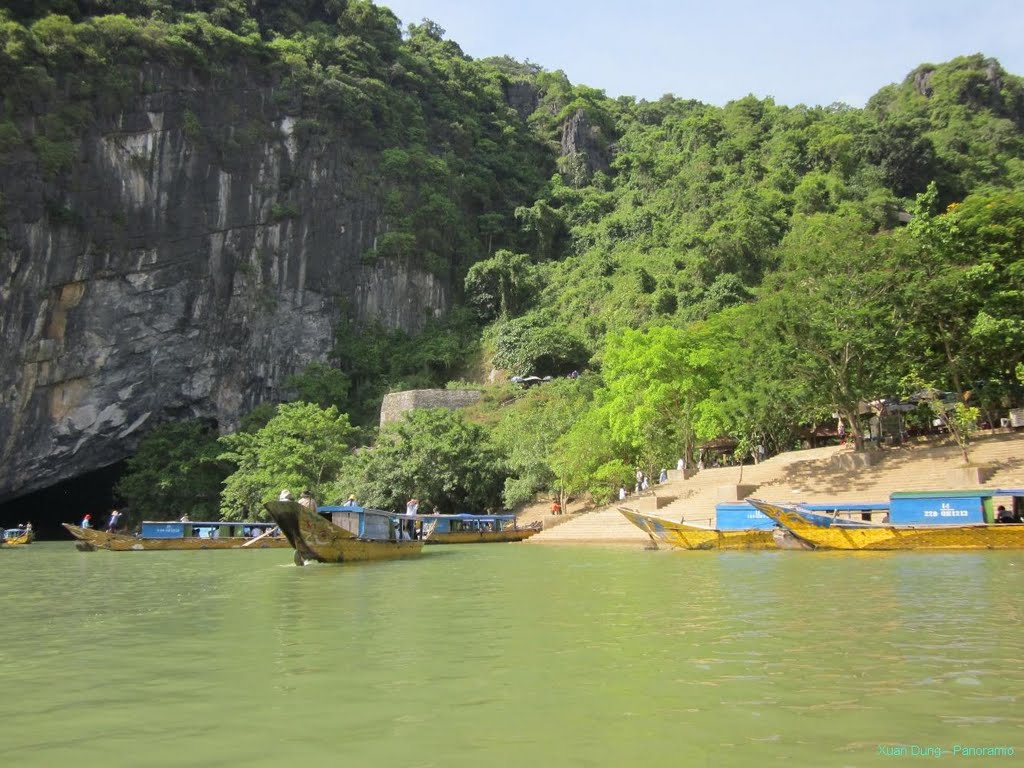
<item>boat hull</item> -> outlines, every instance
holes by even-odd
[[[733,549],[753,550],[758,549],[777,549],[778,545],[771,529],[761,530],[753,529],[723,530],[700,528],[670,521],[624,508],[618,510],[631,522],[646,533],[657,543],[664,543],[676,548],[692,550]]]
[[[522,541],[539,532],[538,528],[521,528],[496,531],[464,531],[440,533],[435,532],[426,540],[426,544],[462,544],[485,543],[515,542]]]
[[[81,542],[89,546],[81,549],[85,552],[89,547],[114,551],[204,550],[287,548],[291,545],[284,536],[266,537],[258,541],[254,539],[241,537],[207,538],[192,537],[182,538],[141,538],[92,529],[84,529],[78,526],[65,523],[64,527]]]
[[[421,539],[411,540],[374,539],[362,538],[345,529],[326,520],[316,513],[295,502],[268,502],[265,506],[296,552],[296,560],[333,563],[396,559],[419,555],[425,542]]]
[[[34,540],[31,533],[26,532],[18,536],[3,539],[2,544],[6,546],[16,547],[28,545]]]
[[[957,550],[1024,549],[1024,524],[918,525],[889,525],[881,524],[864,527],[849,527],[841,525],[820,525],[795,507],[750,500],[760,511],[787,529],[796,537],[816,549],[871,551],[912,550]]]

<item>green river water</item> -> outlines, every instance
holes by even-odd
[[[0,578],[5,594],[0,633],[0,766],[267,766],[552,767],[571,766],[847,766],[915,764],[923,758],[959,765],[1024,765],[1024,553],[686,553],[624,548],[494,545],[428,547],[418,560],[295,568],[291,550],[118,553],[80,553],[69,543],[43,543],[0,552]],[[965,756],[962,748],[1001,747],[1003,755]]]

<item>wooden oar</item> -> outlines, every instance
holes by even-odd
[[[260,535],[248,541],[241,545],[243,547],[247,547],[260,541],[272,535],[274,529],[268,529],[267,531]]]

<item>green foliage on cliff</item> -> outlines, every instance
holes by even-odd
[[[667,97],[655,103],[604,100],[617,139],[610,169],[585,179],[566,172],[551,179],[529,222],[543,214],[557,239],[536,237],[524,253],[545,266],[546,288],[514,312],[498,312],[484,337],[493,360],[513,373],[563,374],[548,362],[566,338],[580,339],[605,382],[545,456],[545,468],[523,475],[606,497],[625,467],[641,465],[651,471],[720,434],[772,451],[791,448],[805,427],[833,422],[835,412],[856,427],[859,402],[899,393],[900,379],[920,369],[941,386],[971,395],[990,414],[1012,402],[1023,306],[1017,299],[1024,254],[1019,234],[1024,86],[992,60],[973,56],[915,70],[900,84],[884,88],[863,111],[844,106],[787,108],[748,96],[720,108]],[[663,341],[678,334],[696,346],[680,360]],[[505,426],[513,452],[531,443],[524,430]],[[702,382],[687,401],[678,392],[689,383]]]
[[[532,202],[555,162],[540,140],[506,103],[504,91],[510,80],[499,66],[470,59],[433,24],[410,25],[404,39],[392,11],[363,0],[287,0],[268,2],[156,0],[22,1],[0,12],[0,73],[6,85],[0,114],[0,162],[30,152],[49,180],[71,172],[83,134],[103,119],[112,120],[136,92],[148,68],[157,64],[186,71],[199,83],[224,85],[242,78],[260,77],[274,83],[274,94],[283,113],[299,116],[295,135],[306,144],[343,140],[367,156],[367,172],[381,177],[378,192],[386,195],[387,230],[371,256],[394,258],[459,282],[471,263],[501,247],[516,247],[524,238],[513,225],[515,209]],[[236,126],[227,114],[208,126],[190,106],[187,88],[180,93],[186,104],[184,132],[190,141],[214,146],[228,165],[242,161],[270,129],[260,124]],[[287,201],[278,201],[272,219],[279,221],[299,214]]]
[[[457,307],[445,317],[429,321],[418,335],[411,335],[400,330],[387,328],[379,323],[362,325],[353,320],[344,320],[338,328],[331,366],[350,383],[347,395],[332,402],[352,417],[353,423],[362,426],[375,425],[379,419],[381,399],[389,391],[436,387],[463,374],[479,355],[479,327],[470,309]],[[310,375],[308,370],[294,380],[298,382]]]

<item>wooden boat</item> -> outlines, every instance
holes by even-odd
[[[728,530],[674,522],[619,506],[619,511],[631,522],[649,535],[655,543],[661,542],[680,549],[697,550],[724,549],[773,549],[780,546],[772,529],[766,528],[759,529],[747,528]]]
[[[34,539],[33,533],[31,529],[21,528],[14,528],[12,529],[0,529],[2,532],[2,544],[8,546],[22,546],[30,544]]]
[[[423,537],[416,539],[404,537],[399,519],[403,517],[387,511],[361,507],[353,505],[319,507],[315,511],[292,501],[273,501],[264,505],[295,551],[294,559],[297,565],[304,565],[308,560],[330,563],[393,559],[418,555],[431,532],[428,525]]]
[[[275,526],[268,523],[215,521],[211,522],[175,521],[147,521],[142,523],[139,536],[116,533],[64,523],[64,527],[78,540],[78,548],[83,550],[102,549],[117,551],[193,550],[286,548],[290,545],[283,535],[269,535]]]
[[[522,527],[517,526],[515,515],[481,515],[459,514],[457,515],[431,515],[399,516],[399,521],[410,520],[417,522],[420,526],[434,524],[433,531],[425,542],[430,545],[445,544],[489,543],[523,541],[541,530],[540,522]]]
[[[773,503],[749,499],[755,507],[813,548],[845,550],[912,550],[1007,549],[1024,548],[1024,523],[957,522],[924,524],[874,523],[844,519],[810,512],[797,505]],[[965,498],[961,497],[937,497],[933,498]]]

